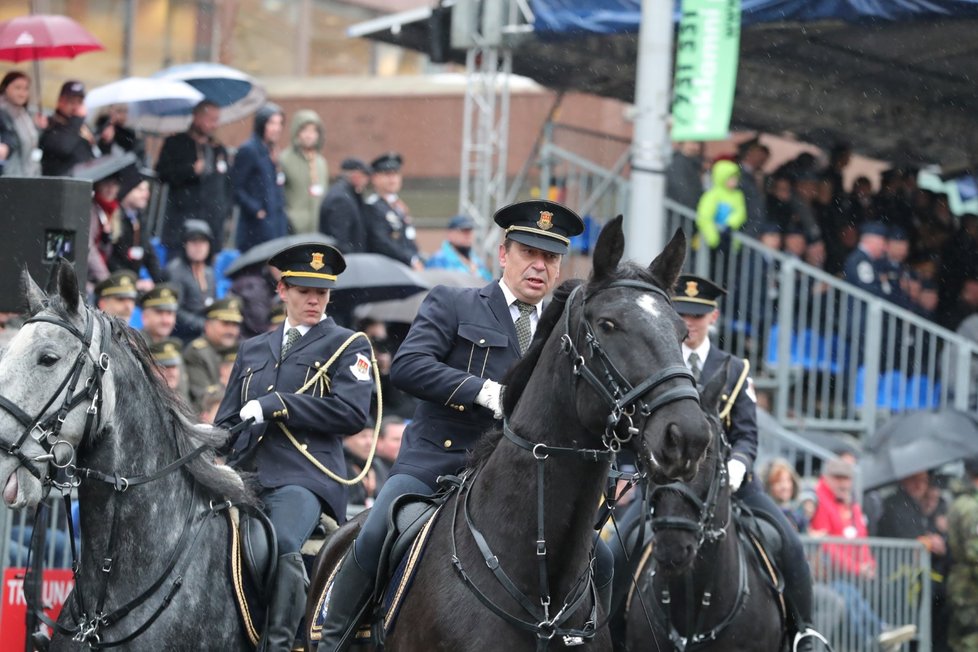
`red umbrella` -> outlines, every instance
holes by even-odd
[[[86,52],[104,50],[104,46],[84,28],[72,19],[61,15],[33,14],[16,18],[0,23],[0,59],[15,62],[53,58],[72,58]]]

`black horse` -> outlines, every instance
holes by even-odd
[[[75,588],[62,610],[51,643],[51,649],[145,649],[152,645],[173,649],[248,649],[254,647],[236,610],[228,564],[228,522],[223,512],[229,501],[250,505],[255,500],[235,471],[214,462],[214,447],[223,442],[228,433],[204,427],[194,427],[160,376],[141,336],[124,324],[82,304],[73,268],[63,262],[56,271],[57,292],[47,297],[25,273],[24,279],[31,318],[7,346],[0,363],[0,476],[5,504],[13,508],[35,508],[52,486],[66,493],[77,486],[82,543]]]
[[[758,537],[751,528],[742,526],[734,516],[739,508],[731,502],[726,466],[729,447],[716,412],[726,376],[725,371],[715,375],[704,388],[701,401],[709,410],[711,441],[699,472],[690,482],[653,486],[649,495],[654,543],[645,547],[636,572],[636,580],[626,602],[628,652],[676,650],[759,652],[777,652],[785,643],[785,615],[777,580],[764,556],[753,545]]]
[[[504,397],[505,427],[484,437],[461,486],[446,503],[433,524],[428,546],[386,646],[390,650],[525,650],[570,645],[585,650],[609,650],[611,645],[592,579],[596,510],[606,484],[613,455],[623,444],[633,448],[651,475],[660,481],[693,476],[707,444],[708,427],[689,373],[682,362],[680,343],[686,330],[671,306],[668,293],[680,271],[685,255],[685,240],[681,230],[648,268],[620,261],[625,246],[620,217],[604,227],[596,247],[590,281],[563,283],[542,315],[531,349],[508,375]],[[314,587],[321,586],[332,569],[325,567],[313,581]],[[349,544],[342,528],[333,541],[336,546]]]

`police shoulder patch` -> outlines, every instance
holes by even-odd
[[[745,394],[752,402],[756,403],[757,399],[753,380],[750,376],[746,379]]]
[[[355,363],[349,367],[349,369],[354,378],[359,381],[368,381],[370,378],[370,368],[371,366],[369,358],[365,355],[361,353],[357,353]]]
[[[871,262],[866,260],[857,263],[857,275],[860,282],[866,284],[872,283],[875,279],[875,271]]]

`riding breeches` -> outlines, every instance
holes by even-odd
[[[319,521],[322,508],[319,498],[309,490],[303,487],[294,485],[287,485],[262,491],[260,497],[264,505],[264,510],[275,528],[279,555],[299,552],[302,546],[312,533]]]
[[[782,549],[779,559],[779,567],[784,576],[786,598],[796,612],[795,616],[803,621],[798,627],[809,625],[812,619],[813,595],[811,572],[798,533],[778,506],[756,481],[745,481],[736,494],[752,511],[761,512],[778,528],[782,541]]]

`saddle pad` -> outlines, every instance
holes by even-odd
[[[229,572],[236,601],[243,625],[249,639],[257,647],[260,638],[260,634],[255,623],[265,623],[265,606],[260,599],[257,587],[243,570],[242,552],[239,534],[238,519],[239,515],[237,508],[232,507],[226,511],[229,525],[228,531],[230,551],[228,558]]]
[[[410,588],[416,571],[423,557],[431,528],[437,517],[439,508],[424,525],[388,582],[382,603],[384,637],[393,630],[401,604]],[[336,573],[342,563],[342,559],[333,569],[317,600],[314,621],[310,630],[310,640],[315,641],[321,640],[323,628],[328,611],[330,598]],[[371,636],[369,623],[363,623],[356,636],[355,643],[369,643]]]

